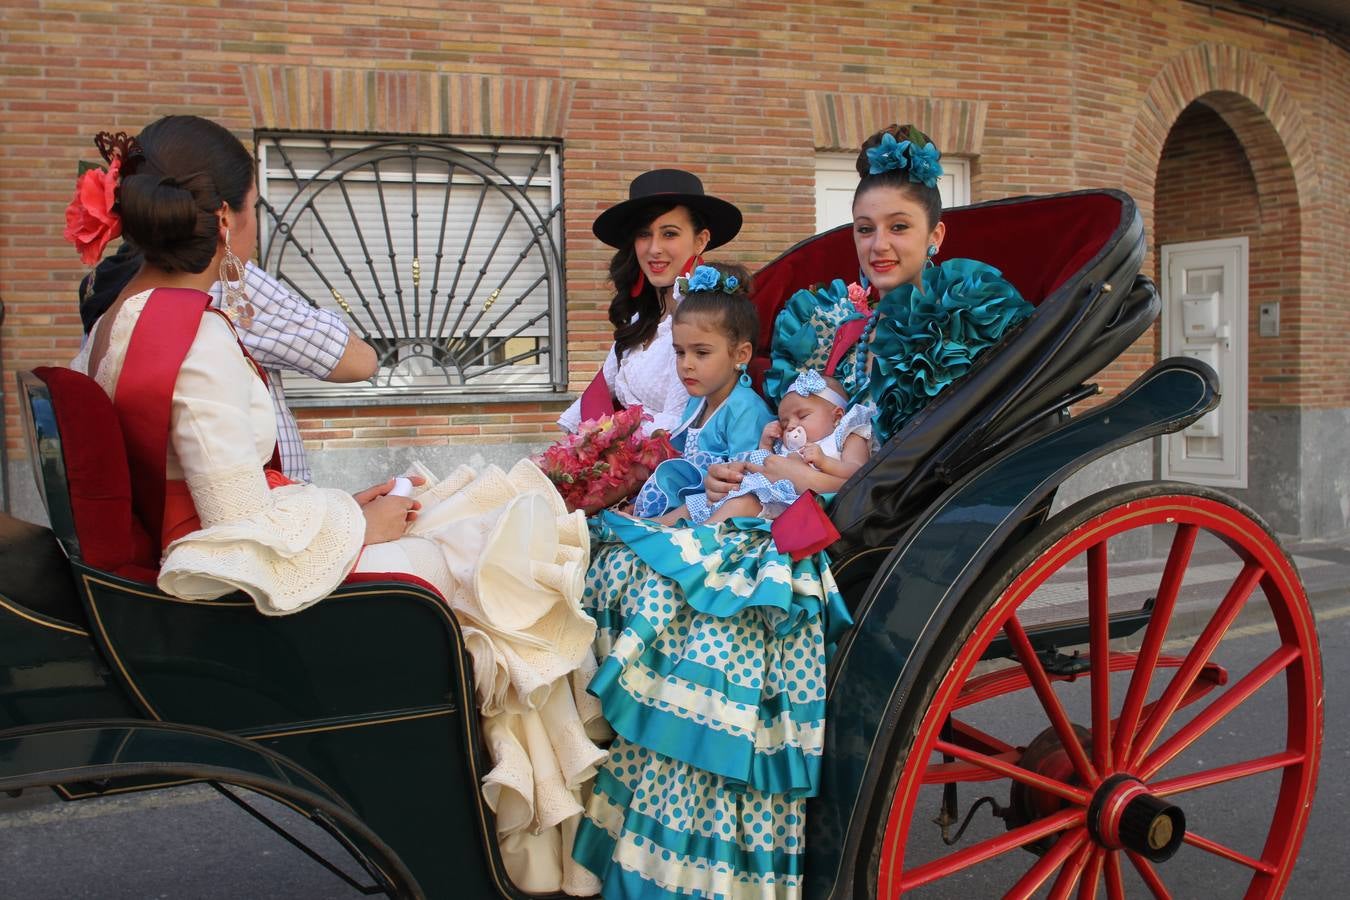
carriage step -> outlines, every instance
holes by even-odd
[[[1086,671],[1088,660],[1085,656],[1067,656],[1058,652],[1060,647],[1086,645],[1090,639],[1088,618],[1082,618],[1048,625],[1026,628],[1026,634],[1047,672],[1052,674],[1073,675]],[[1110,640],[1130,636],[1146,626],[1152,615],[1153,597],[1149,599],[1140,611],[1117,613],[1110,615],[1108,631]],[[992,641],[980,660],[1017,659],[1009,638],[1001,635]]]

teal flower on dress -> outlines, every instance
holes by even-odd
[[[874,175],[893,170],[902,170],[908,167],[910,162],[907,152],[912,146],[911,141],[898,142],[892,134],[884,133],[879,144],[866,150],[869,166],[869,174]]]
[[[888,293],[879,304],[879,318],[870,346],[873,359],[869,393],[879,411],[876,421],[878,441],[884,442],[901,429],[905,423],[943,389],[966,374],[979,355],[1002,340],[1006,333],[1028,317],[1035,309],[997,269],[974,260],[954,258],[924,272],[922,290],[905,284]]]
[[[938,180],[943,174],[943,169],[939,162],[941,154],[933,143],[929,143],[921,148],[916,144],[910,144],[910,169],[909,174],[912,181],[922,183],[931,188],[936,187]]]

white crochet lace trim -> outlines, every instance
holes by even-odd
[[[266,514],[271,505],[266,480],[261,468],[256,465],[243,465],[233,468],[187,478],[199,519],[204,527],[247,519],[259,513]]]
[[[158,581],[160,589],[185,599],[213,599],[238,588],[249,594],[264,614],[282,614],[297,611],[318,601],[331,592],[350,571],[362,546],[365,524],[361,508],[349,494],[308,485],[293,485],[268,492],[268,505],[247,518],[217,524],[185,536],[169,545]]]

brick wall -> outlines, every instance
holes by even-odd
[[[1282,172],[1291,188],[1301,249],[1295,269],[1270,276],[1290,295],[1292,343],[1275,360],[1295,376],[1280,389],[1284,402],[1315,406],[1350,406],[1350,358],[1340,337],[1350,324],[1344,237],[1350,227],[1350,57],[1324,39],[1189,3],[977,0],[959,6],[874,2],[690,2],[668,7],[630,0],[484,4],[420,0],[404,3],[166,0],[152,5],[95,0],[10,0],[0,11],[0,117],[0,293],[10,310],[2,336],[7,370],[69,358],[79,343],[73,297],[82,267],[60,236],[77,160],[93,158],[91,135],[101,129],[134,130],[162,113],[190,111],[215,118],[246,138],[270,115],[316,116],[354,101],[348,83],[371,83],[373,120],[350,115],[332,121],[357,131],[401,121],[412,129],[553,128],[564,141],[569,342],[574,389],[596,369],[606,343],[604,274],[609,251],[590,236],[590,222],[644,168],[676,164],[699,172],[711,190],[741,205],[747,227],[725,254],[758,266],[813,230],[813,152],[821,143],[814,101],[865,111],[903,111],[961,135],[932,131],[940,145],[972,154],[973,198],[1120,185],[1135,194],[1152,228],[1155,178],[1170,130],[1188,104],[1209,97],[1249,155],[1258,186]],[[457,406],[304,410],[299,416],[309,438],[324,447],[540,440],[561,403],[523,403],[470,410]],[[522,113],[520,92],[498,92],[492,110],[433,119],[420,84],[461,79],[544,81],[565,86],[565,114],[551,124]],[[1103,385],[1116,391],[1152,359],[1151,335],[1110,369]],[[10,448],[21,453],[10,392],[6,390]]]

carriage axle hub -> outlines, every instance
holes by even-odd
[[[1139,854],[1153,862],[1162,862],[1174,855],[1185,836],[1185,817],[1180,808],[1148,793],[1147,785],[1128,775],[1120,774],[1105,779],[1095,792],[1087,813],[1087,826],[1094,839],[1103,846],[1115,850],[1125,849]]]

